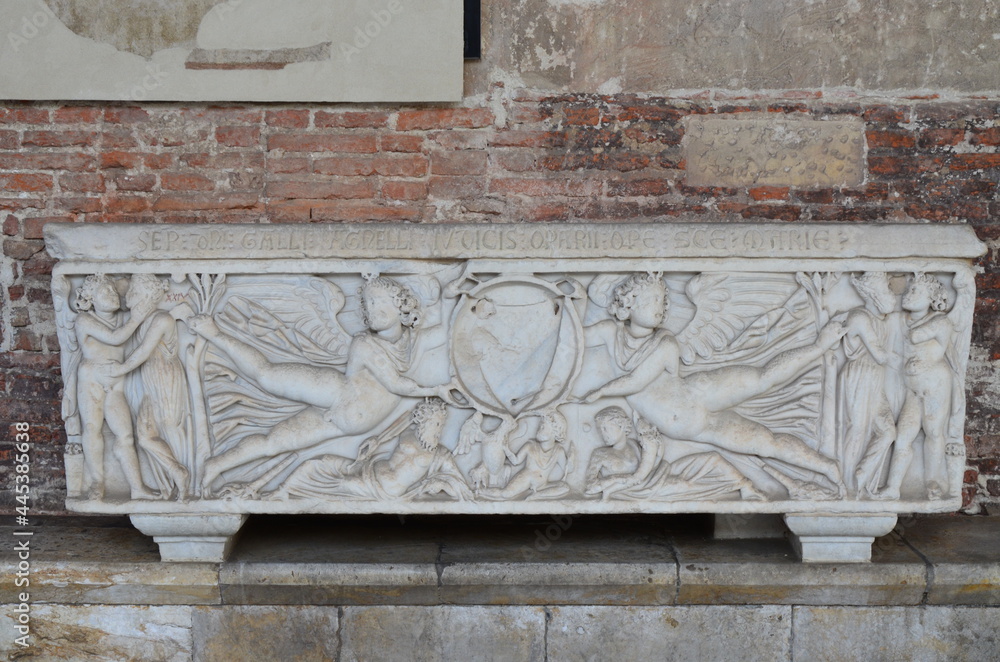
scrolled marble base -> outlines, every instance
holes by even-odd
[[[854,563],[871,561],[872,548],[875,538],[886,535],[892,531],[896,525],[898,517],[894,514],[878,515],[828,515],[819,514],[815,515],[785,515],[784,519],[792,533],[792,544],[803,562],[830,563]]]
[[[181,515],[171,514],[160,515],[131,515],[130,519],[135,527],[144,534],[152,537],[159,546],[162,561],[195,562],[224,562],[228,556],[238,532],[247,519],[247,515],[219,514]]]

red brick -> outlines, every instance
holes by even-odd
[[[287,128],[307,128],[310,123],[310,111],[306,110],[280,110],[278,111],[268,111],[265,115],[265,121],[267,125],[276,127]]]
[[[867,122],[888,123],[901,123],[906,122],[910,112],[907,107],[897,106],[873,106],[864,109],[862,116]]]
[[[486,173],[487,167],[487,153],[483,151],[436,151],[431,153],[431,173],[438,175],[481,175]]]
[[[273,182],[266,184],[266,195],[270,198],[303,199],[351,199],[372,198],[375,194],[375,182],[370,179],[349,179],[338,181],[307,181]]]
[[[402,131],[471,128],[481,128],[491,125],[494,120],[493,113],[487,108],[457,108],[455,109],[436,109],[403,111],[399,113],[397,121],[397,129]]]
[[[142,156],[139,154],[117,151],[112,151],[101,154],[101,168],[105,169],[118,168],[137,168],[142,162]]]
[[[832,204],[834,200],[834,191],[827,189],[810,191],[808,190],[795,191],[794,198],[802,202],[816,204]]]
[[[429,189],[428,183],[420,181],[385,181],[382,185],[382,193],[384,197],[397,200],[422,200],[427,198]]]
[[[518,150],[497,149],[492,151],[491,157],[494,165],[505,171],[519,173],[540,171],[541,167],[539,160],[540,156],[544,155],[544,152],[532,150]]]
[[[750,198],[756,201],[781,200],[787,200],[789,196],[789,187],[762,186],[747,190]]]
[[[146,192],[152,191],[156,185],[156,176],[151,174],[131,174],[119,173],[114,179],[117,189],[121,191]]]
[[[798,220],[801,216],[801,212],[800,208],[790,205],[749,205],[741,214],[746,218],[764,218],[789,222]]]
[[[498,132],[488,141],[491,146],[504,147],[549,148],[559,148],[564,146],[566,141],[565,133],[554,131],[509,130]]]
[[[13,198],[4,198],[0,197],[0,210],[11,211],[22,210],[32,208],[44,208],[46,204],[45,200],[39,199]]]
[[[993,127],[982,129],[973,129],[970,143],[974,145],[994,146],[1000,146],[1000,127]]]
[[[89,155],[77,154],[62,154],[40,153],[31,154],[23,153],[13,153],[9,154],[0,154],[0,170],[49,170],[82,171],[93,170],[96,165],[95,158]]]
[[[866,135],[869,148],[875,149],[878,148],[909,149],[915,147],[916,143],[915,137],[910,133],[905,131],[873,130],[867,130]]]
[[[310,172],[312,168],[312,161],[308,158],[279,158],[273,157],[267,160],[268,166],[271,172],[279,174],[294,174]]]
[[[200,174],[186,173],[164,173],[160,175],[161,188],[164,190],[179,191],[212,191],[216,189],[216,184],[214,180]]]
[[[995,497],[1000,497],[1000,479],[987,479],[986,489],[988,495]]]
[[[147,122],[150,118],[149,114],[144,110],[136,107],[117,107],[115,108],[106,108],[104,114],[106,122],[114,124],[125,124]]]
[[[48,124],[50,119],[49,111],[45,109],[30,107],[24,107],[22,108],[8,108],[0,109],[0,123],[19,124]]]
[[[56,208],[65,212],[72,213],[95,213],[102,210],[102,200],[98,197],[92,197],[81,196],[77,197],[68,197],[56,198],[53,202]]]
[[[311,209],[311,220],[316,221],[399,221],[416,220],[421,216],[421,207],[412,205],[380,205],[373,203],[353,201],[334,201],[321,201],[314,203]]]
[[[20,223],[17,217],[13,215],[7,215],[2,226],[2,233],[8,236],[16,236],[20,231]]]
[[[163,195],[156,199],[152,209],[157,212],[171,211],[225,210],[230,209],[247,209],[256,207],[259,202],[257,195],[240,193],[239,194],[205,195]]]
[[[231,147],[250,147],[258,145],[260,142],[261,133],[259,128],[254,126],[228,126],[224,127],[218,127],[215,132],[216,141],[221,144]]]
[[[335,112],[319,111],[315,114],[314,123],[317,128],[383,128],[388,125],[389,113],[385,112]]]
[[[63,173],[59,175],[58,180],[60,189],[65,192],[75,192],[100,193],[106,190],[104,175],[99,173]]]
[[[599,108],[583,108],[581,109],[566,109],[564,112],[565,124],[572,126],[598,126],[601,122],[601,113]]]
[[[929,129],[922,132],[918,141],[918,146],[922,148],[943,147],[956,145],[962,142],[965,138],[965,133],[964,129],[949,128],[938,128],[936,129]]]
[[[262,110],[255,108],[246,108],[235,106],[216,106],[214,107],[186,108],[181,110],[182,117],[186,120],[204,121],[210,124],[215,125],[258,124],[263,121],[264,114]]]
[[[44,174],[4,174],[0,173],[0,191],[21,191],[25,192],[46,191],[51,191],[54,185],[54,181],[52,175]]]
[[[52,115],[52,119],[53,123],[68,124],[76,123],[89,124],[95,124],[99,122],[102,114],[102,109],[97,107],[77,106],[70,106],[56,109]]]
[[[98,136],[97,132],[75,131],[26,131],[22,138],[22,145],[29,147],[57,147],[90,146],[95,144]]]
[[[149,210],[151,206],[149,198],[137,196],[113,196],[108,198],[104,208],[106,212],[114,214],[135,214],[144,212]]]
[[[526,220],[534,222],[549,222],[569,220],[575,213],[571,205],[565,204],[546,203],[525,208],[521,213]]]
[[[947,162],[948,166],[953,170],[957,170],[962,171],[1000,168],[1000,153],[981,153],[979,154],[967,153],[957,154],[949,155]]]
[[[677,108],[667,105],[629,105],[616,114],[617,119],[628,122],[638,121],[661,122],[676,122],[689,113]]]
[[[8,130],[0,130],[0,149],[9,150],[14,150],[20,148],[20,140],[18,131]]]
[[[555,171],[564,170],[594,169],[601,170],[614,170],[624,172],[638,170],[648,167],[651,161],[650,157],[642,154],[625,154],[599,153],[597,154],[570,154],[562,156],[548,156],[541,158],[539,162],[542,168]]]
[[[423,136],[399,134],[385,134],[380,137],[381,150],[387,152],[394,152],[415,153],[423,151],[424,141]]]
[[[30,240],[5,239],[3,242],[3,254],[16,260],[26,260],[44,249],[44,243],[40,241]]]
[[[479,176],[432,176],[429,180],[429,196],[440,199],[459,199],[478,198],[486,194],[486,179]]]
[[[142,157],[142,162],[147,168],[155,170],[162,170],[173,166],[175,162],[173,154],[144,154]]]
[[[139,148],[139,143],[131,131],[125,130],[111,130],[102,132],[100,135],[99,145],[102,150],[116,150],[120,151],[135,150]]]
[[[268,150],[283,150],[289,152],[334,152],[357,153],[373,153],[377,151],[377,142],[375,136],[335,135],[322,134],[291,134],[271,135],[268,140]]]
[[[410,177],[421,177],[427,175],[428,165],[428,159],[422,155],[415,154],[411,155],[368,157],[342,157],[318,159],[313,164],[314,172],[333,175],[356,176],[369,176],[377,174],[387,176]]]
[[[16,351],[21,351],[38,352],[42,350],[41,340],[38,335],[29,329],[16,329],[14,333],[13,349]],[[17,403],[23,406],[30,404],[22,401],[12,400],[10,404]],[[33,415],[32,420],[38,420]]]
[[[73,216],[48,216],[40,217],[28,218],[24,220],[24,239],[43,239],[44,235],[44,226],[50,223],[65,223],[74,221]]]
[[[614,197],[636,197],[668,195],[671,191],[671,185],[669,180],[665,179],[640,179],[638,180],[617,180],[608,182],[608,195]]]
[[[486,131],[456,131],[448,130],[446,131],[439,131],[427,134],[428,140],[436,146],[448,150],[481,150],[486,148],[488,143]]]

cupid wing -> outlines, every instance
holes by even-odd
[[[258,349],[273,362],[289,362],[308,363],[319,366],[342,366],[346,364],[351,336],[345,332],[337,320],[337,314],[343,309],[346,299],[341,289],[330,281],[312,277],[303,284],[273,286],[270,294],[262,295],[256,292],[251,297],[233,293],[216,320],[225,332]]]
[[[735,340],[749,330],[752,325],[766,319],[782,308],[799,287],[791,274],[724,274],[702,273],[692,277],[685,286],[685,293],[694,307],[694,315],[677,337],[681,350],[681,360],[688,366],[699,360],[710,361],[715,354],[727,350]]]
[[[57,275],[52,277],[52,288],[58,340],[61,348],[60,361],[64,384],[62,407],[62,415],[68,436],[75,436],[81,434],[81,425],[78,408],[77,395],[77,372],[82,358],[82,354],[75,331],[75,324],[78,314],[70,303],[72,285],[65,275]]]

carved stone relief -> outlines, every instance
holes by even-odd
[[[953,257],[902,259],[841,258],[858,246],[829,249],[826,261],[702,260],[672,258],[519,260],[451,257],[443,250],[436,260],[327,259],[115,261],[62,262],[52,279],[64,360],[69,508],[90,512],[173,513],[319,512],[855,512],[940,511],[958,507],[964,467],[963,380],[975,296],[970,261]],[[979,245],[964,233],[940,250],[976,252]],[[713,228],[689,226],[690,236]]]

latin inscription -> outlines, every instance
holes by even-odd
[[[706,252],[715,255],[758,253],[763,257],[786,251],[822,253],[840,248],[850,240],[847,231],[841,228],[821,228],[718,226],[587,226],[575,227],[485,226],[363,228],[353,227],[271,228],[264,226],[257,228],[184,229],[180,226],[143,230],[137,237],[140,258],[163,258],[193,254],[205,257],[238,255],[242,257],[434,257],[438,256],[531,257],[565,256],[569,257],[699,255]]]

